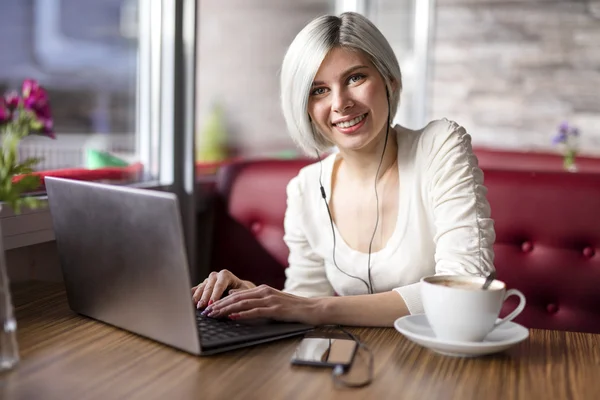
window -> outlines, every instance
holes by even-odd
[[[193,128],[195,37],[196,0],[29,0],[3,4],[0,21],[0,90],[19,89],[23,78],[35,78],[48,90],[55,124],[56,140],[32,136],[25,139],[20,146],[21,157],[35,156],[44,158],[38,169],[42,174],[123,184],[136,183],[146,187],[174,191],[181,199],[182,213],[192,216],[193,182]],[[4,206],[0,215],[6,249],[52,240],[53,236],[48,210],[28,210],[22,215],[16,216]],[[186,223],[184,228],[188,237],[194,226]],[[184,217],[183,221],[194,221],[193,217]]]
[[[399,62],[403,79],[403,87],[400,104],[396,117],[396,122],[413,129],[421,129],[427,122],[427,104],[429,91],[428,87],[430,79],[429,64],[430,45],[434,7],[434,0],[397,0],[393,1],[383,0],[337,0],[339,11],[346,10],[361,12],[366,16],[380,29],[391,45]]]
[[[0,15],[0,33],[3,39],[0,43],[0,91],[19,89],[23,79],[36,78],[49,93],[56,133],[56,140],[33,136],[26,138],[20,145],[20,157],[34,156],[43,158],[37,169],[41,171],[68,169],[70,174],[84,174],[86,168],[100,169],[93,175],[102,179],[102,167],[115,167],[134,166],[140,162],[138,123],[136,117],[139,70],[138,65],[139,45],[137,23],[138,0],[32,0],[4,3]],[[133,170],[141,170],[143,166],[139,166]],[[114,174],[106,178],[118,178]],[[142,174],[134,177],[140,179]]]

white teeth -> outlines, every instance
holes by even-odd
[[[361,121],[366,117],[366,113],[362,115],[357,117],[349,121],[341,122],[335,125],[341,128],[348,128],[353,126],[357,124]]]

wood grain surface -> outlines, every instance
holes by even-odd
[[[13,295],[17,317],[22,361],[15,370],[0,374],[0,399],[290,399],[373,399],[382,398],[407,399],[600,399],[600,335],[554,331],[532,330],[528,340],[498,355],[470,359],[454,358],[438,355],[407,340],[393,329],[365,328],[351,328],[373,351],[375,363],[373,383],[365,388],[351,389],[335,386],[328,369],[290,365],[290,358],[300,338],[288,339],[212,356],[196,357],[73,313],[68,306],[63,286],[55,283],[30,282],[14,286]],[[361,352],[357,357],[351,375],[365,376],[367,353]]]

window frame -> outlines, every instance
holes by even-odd
[[[190,266],[194,265],[195,215],[195,202],[194,133],[196,32],[196,2],[192,0],[138,0],[138,27],[139,37],[136,118],[136,152],[146,171],[153,179],[138,182],[127,186],[176,192],[180,199]],[[47,207],[35,209],[24,209],[18,215],[1,203],[0,220],[4,249],[8,250],[53,241],[54,235],[50,213]],[[40,195],[41,200],[47,199],[47,195]]]

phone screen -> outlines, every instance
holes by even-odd
[[[348,366],[351,364],[356,352],[357,344],[355,341],[347,338],[331,338],[305,337],[301,342],[294,352],[292,359],[292,364],[299,364],[319,366],[328,366],[333,367],[337,365]]]

